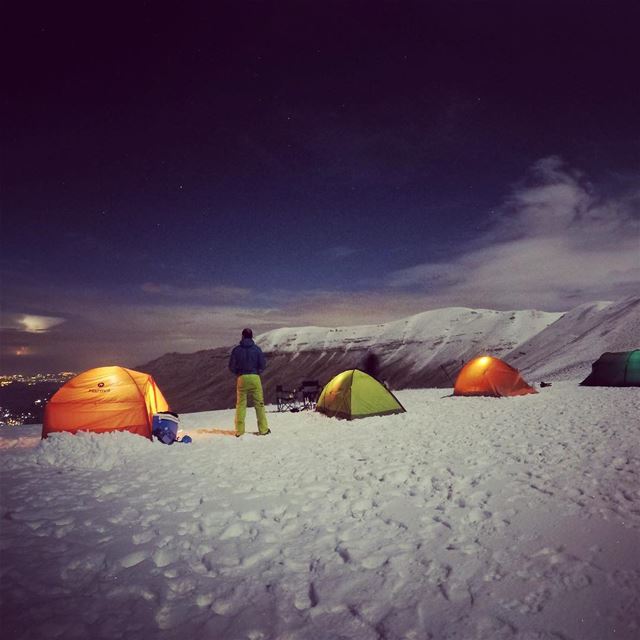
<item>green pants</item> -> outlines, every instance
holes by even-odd
[[[237,391],[236,405],[235,424],[236,433],[240,434],[244,434],[245,430],[245,419],[248,395],[253,401],[256,413],[259,433],[265,434],[268,430],[268,426],[264,404],[263,393],[260,376],[256,374],[245,374],[237,377],[236,391]]]

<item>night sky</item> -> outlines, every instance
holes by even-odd
[[[2,165],[0,274],[2,281],[2,373],[77,370],[108,364],[138,365],[169,351],[189,352],[236,342],[244,325],[259,332],[282,326],[375,323],[443,306],[562,310],[593,300],[612,300],[640,292],[640,4],[636,2],[537,1],[309,2],[29,3],[5,9],[3,17]]]

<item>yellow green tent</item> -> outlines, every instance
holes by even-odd
[[[323,389],[316,405],[316,410],[330,417],[344,418],[349,420],[371,416],[392,414],[405,412],[404,408],[391,392],[383,385],[374,378],[359,369],[351,369],[343,372],[334,377]]]

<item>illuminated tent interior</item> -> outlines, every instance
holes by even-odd
[[[498,358],[484,355],[469,361],[461,370],[455,382],[454,389],[454,395],[461,396],[516,396],[538,392],[525,382],[518,370]]]
[[[405,412],[404,408],[394,395],[383,385],[370,375],[358,369],[352,369],[340,373],[325,385],[317,402],[316,410],[330,417],[344,418],[349,420],[371,416],[395,414]]]
[[[152,377],[148,374],[116,366],[109,366],[88,370],[71,379],[56,392],[46,405],[43,423],[42,437],[46,438],[50,433],[86,431],[96,433],[116,431],[127,431],[152,439],[152,414],[169,410],[167,402]]]
[[[603,353],[597,361],[592,364],[592,371],[587,378],[579,384],[586,386],[640,386],[640,349],[622,352],[609,352]]]

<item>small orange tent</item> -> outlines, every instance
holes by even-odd
[[[515,396],[538,392],[527,384],[517,370],[498,358],[489,356],[480,356],[468,362],[459,373],[454,386],[454,395],[473,396]]]
[[[129,431],[152,439],[152,417],[154,413],[170,410],[168,404],[152,377],[148,374],[116,366],[109,366],[88,370],[71,379],[54,394],[45,407],[42,435],[43,439],[53,432],[70,432],[85,431],[100,433],[114,431]]]

